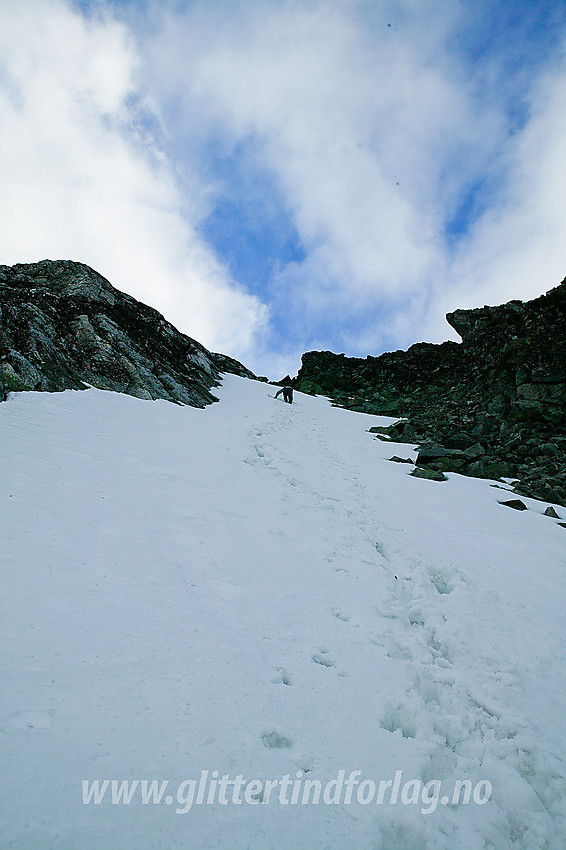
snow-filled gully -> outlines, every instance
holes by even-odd
[[[218,403],[202,411],[100,392],[18,395],[0,407],[4,446],[2,505],[4,570],[2,739],[5,762],[1,790],[6,815],[1,831],[1,846],[20,850],[125,847],[309,850],[565,850],[566,755],[561,727],[566,705],[564,625],[566,534],[532,499],[522,514],[499,505],[503,493],[490,482],[450,475],[444,484],[411,478],[409,465],[388,462],[390,456],[414,457],[411,447],[375,440],[366,430],[384,419],[332,408],[326,400],[297,394],[292,407],[270,397],[272,389],[264,384],[226,375]],[[121,800],[83,801],[82,782],[164,781],[163,801],[145,804],[136,789],[127,805]],[[189,800],[191,783],[214,773],[230,782],[227,802],[214,795]],[[452,799],[457,783],[464,783],[462,796]],[[312,799],[318,781],[322,798]]]

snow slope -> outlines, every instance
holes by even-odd
[[[14,395],[0,409],[2,435],[1,540],[3,567],[1,750],[3,754],[0,847],[21,850],[130,848],[252,850],[488,850],[562,850],[566,847],[565,628],[566,529],[542,514],[544,504],[525,499],[531,510],[519,513],[497,503],[508,495],[488,482],[451,475],[445,484],[410,478],[408,465],[386,462],[391,455],[410,456],[410,447],[386,444],[366,432],[371,425],[391,421],[332,408],[326,400],[297,394],[293,407],[272,399],[267,385],[225,375],[220,403],[201,410],[99,391]],[[111,784],[99,804],[83,801],[83,783],[103,780],[168,782],[160,803],[141,801],[141,783],[129,802],[111,802]],[[352,779],[352,798],[329,802],[293,801],[291,782],[319,779],[322,789],[341,776]],[[203,773],[241,783],[222,798],[215,788],[211,804],[187,803]],[[492,793],[487,801],[451,802],[456,779]],[[400,793],[383,784],[382,800],[364,803],[364,793],[397,776]]]

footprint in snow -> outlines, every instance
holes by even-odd
[[[336,662],[331,658],[329,654],[329,650],[321,649],[316,653],[312,657],[312,661],[324,667],[328,668],[332,668],[336,666]]]
[[[446,572],[444,572],[437,568],[429,567],[428,571],[430,580],[440,595],[450,594],[455,589],[455,582],[454,577]]]
[[[346,623],[351,623],[351,616],[339,609],[333,608],[329,611],[335,618],[340,620]]]
[[[283,684],[287,686],[292,686],[292,681],[290,673],[283,667],[278,667],[276,670],[276,676],[272,680],[273,683],[278,684]]]
[[[269,749],[290,749],[293,747],[293,743],[292,739],[280,734],[274,730],[270,730],[263,733],[261,737],[264,746]]]
[[[417,722],[416,713],[407,706],[399,704],[395,705],[391,705],[386,711],[381,719],[381,727],[388,732],[393,733],[400,731],[404,738],[415,738],[417,733]]]

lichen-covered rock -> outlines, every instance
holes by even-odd
[[[221,372],[231,372],[248,377],[256,377],[233,358],[210,352],[196,341],[178,331],[156,310],[115,289],[107,280],[88,266],[75,262],[46,260],[39,263],[0,267],[0,399],[10,392],[23,390],[52,391],[84,388],[88,385],[128,394],[144,399],[161,399],[201,407],[216,400],[210,389],[219,384]]]

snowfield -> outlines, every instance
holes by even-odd
[[[218,391],[220,402],[202,410],[98,391],[13,395],[0,409],[2,436],[2,664],[1,747],[3,756],[0,847],[18,850],[198,850],[562,850],[566,849],[565,636],[566,529],[542,513],[547,505],[528,499],[522,514],[497,503],[512,496],[488,482],[451,474],[445,484],[412,478],[409,465],[387,462],[390,456],[415,457],[411,447],[376,440],[366,429],[392,420],[335,409],[325,399],[296,394],[292,407],[270,397],[270,386],[228,375]]]

